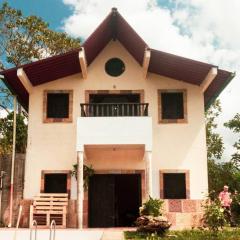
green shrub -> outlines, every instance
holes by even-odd
[[[160,236],[156,234],[152,234],[133,231],[128,231],[124,232],[124,236],[126,240],[240,240],[240,230],[238,229],[225,229],[222,231],[214,232],[207,230],[191,230],[175,231],[171,231],[165,236]]]
[[[233,200],[231,206],[231,210],[233,218],[234,223],[238,225],[240,224],[240,194],[238,193],[233,196]]]
[[[88,188],[90,177],[94,175],[94,170],[91,164],[90,166],[84,165],[83,168],[83,172],[84,188],[85,192]],[[73,166],[73,170],[71,172],[72,176],[74,176],[77,181],[77,176],[78,164],[74,164]]]
[[[224,215],[224,210],[221,206],[221,201],[220,203],[219,199],[212,200],[211,201],[209,197],[205,202],[204,206],[204,222],[209,229],[213,231],[218,231],[219,229],[220,228],[224,228],[222,227],[226,224],[225,213]]]
[[[150,196],[149,195],[149,200],[144,203],[142,207],[140,207],[140,213],[141,217],[143,215],[150,215],[155,217],[162,216],[162,206],[164,202],[164,201],[158,199],[154,199]]]

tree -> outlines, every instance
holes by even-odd
[[[219,133],[216,132],[217,127],[218,127],[216,122],[217,118],[221,113],[221,105],[219,100],[216,100],[212,105],[207,111],[205,115],[206,119],[206,130],[207,146],[208,168],[209,192],[215,192],[215,197],[225,184],[229,185],[231,190],[240,190],[240,177],[239,172],[235,165],[231,162],[224,162],[220,161],[224,150],[223,140]]]
[[[232,130],[233,130],[234,133],[238,134],[238,139],[233,145],[236,150],[236,151],[232,156],[231,161],[240,171],[240,113],[237,113],[234,117],[234,118],[224,124],[226,127]]]
[[[7,112],[8,113],[10,113],[9,109],[13,108],[12,107],[12,95],[8,88],[4,85],[4,83],[0,81],[0,110],[3,110]]]
[[[7,115],[7,117],[0,119],[0,134],[1,138],[0,153],[6,154],[7,153],[11,152],[12,143],[13,139],[13,133],[12,128],[13,130],[13,112],[12,112]],[[21,114],[17,114],[16,120],[17,118],[16,139],[16,152],[20,153],[24,153],[26,148],[27,140],[27,126],[25,122],[25,118]]]
[[[231,161],[226,162],[218,161],[221,159],[224,148],[223,141],[222,137],[216,132],[217,126],[216,120],[221,112],[221,107],[220,102],[218,99],[208,110],[206,113],[206,128],[208,156],[208,170],[209,188],[209,192],[215,191],[215,198],[217,194],[221,190],[224,185],[229,185],[231,191],[237,190],[240,191],[240,174],[239,170],[240,162],[240,138],[234,145],[237,150],[235,154],[233,154]],[[236,133],[240,133],[240,116],[238,113],[234,118],[227,123],[223,124],[227,127],[231,129]]]
[[[0,8],[0,69],[5,69],[12,66],[17,66],[48,57],[66,52],[73,49],[80,47],[80,39],[76,39],[69,37],[66,33],[60,32],[56,32],[50,29],[48,24],[39,17],[35,16],[23,16],[22,11],[10,7],[5,1]],[[10,93],[4,84],[0,84],[0,107],[7,109],[11,101]]]
[[[205,114],[206,124],[206,134],[207,148],[207,152],[208,160],[219,159],[221,159],[224,149],[223,139],[222,138],[219,133],[216,132],[217,126],[216,120],[219,115],[221,112],[221,105],[219,100],[220,99],[216,100],[206,112]]]
[[[76,39],[69,37],[66,33],[60,32],[56,32],[49,29],[48,23],[44,22],[40,17],[34,16],[23,16],[21,11],[16,9],[12,8],[5,1],[0,9],[0,49],[1,63],[4,69],[5,65],[4,62],[17,66],[54,55],[63,53],[72,49],[80,47],[80,39]]]
[[[240,188],[240,176],[239,171],[231,161],[225,162],[218,162],[215,160],[208,160],[208,168],[209,192],[212,193],[212,196],[216,197],[220,191],[221,191],[224,185],[228,185],[229,186],[231,191],[238,190],[239,192]]]
[[[21,65],[51,56],[63,53],[80,47],[80,39],[76,39],[69,37],[66,33],[60,32],[56,32],[50,29],[48,24],[39,17],[35,16],[23,16],[21,11],[10,7],[5,1],[0,7],[0,69],[5,69],[11,67],[17,67]],[[0,146],[2,151],[10,151],[11,147],[11,138],[12,130],[11,123],[12,113],[10,113],[8,117],[2,120],[0,128],[3,135]],[[17,122],[17,151],[24,151],[27,135],[27,129],[23,123],[23,119],[18,115]],[[0,109],[4,109],[8,112],[10,112],[12,108],[12,96],[10,92],[0,80]]]

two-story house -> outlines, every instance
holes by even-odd
[[[114,8],[105,19],[83,44],[81,48],[59,55],[11,69],[2,72],[8,85],[28,112],[29,116],[28,129],[28,140],[25,171],[25,183],[23,204],[27,210],[32,198],[41,192],[56,193],[69,193],[69,201],[67,226],[74,227],[99,227],[131,226],[138,215],[138,209],[149,196],[165,199],[165,214],[175,227],[188,227],[198,223],[202,213],[201,202],[208,190],[207,157],[204,112],[234,76],[231,72],[220,69],[216,66],[170,54],[150,48]],[[90,178],[88,189],[83,189],[83,165],[92,166],[95,172]],[[78,181],[71,174],[73,165],[78,163]],[[161,39],[156,30],[156,38]],[[28,213],[23,216],[27,219]]]

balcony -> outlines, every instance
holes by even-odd
[[[135,117],[148,116],[148,103],[91,103],[89,104],[80,104],[81,110],[81,117]]]
[[[148,103],[94,103],[90,104],[81,104],[81,116],[77,120],[77,151],[82,151],[86,145],[145,145],[145,150],[150,151],[152,147],[152,118],[148,116]]]

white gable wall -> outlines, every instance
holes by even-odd
[[[41,170],[71,170],[73,165],[77,160],[76,144],[77,124],[77,119],[80,115],[80,103],[85,103],[85,90],[139,90],[144,89],[144,94],[145,102],[149,102],[149,115],[152,119],[153,172],[154,196],[159,198],[159,170],[170,169],[179,169],[190,170],[190,197],[193,199],[198,199],[202,197],[202,192],[206,191],[207,187],[207,166],[205,136],[204,111],[204,105],[203,96],[199,87],[179,81],[154,74],[148,74],[148,79],[144,79],[141,67],[124,48],[118,41],[110,42],[94,61],[88,68],[88,78],[84,80],[79,73],[74,75],[34,87],[30,96],[29,109],[29,133],[26,164],[24,198],[31,198],[40,192]],[[158,124],[158,89],[187,89],[187,107],[188,123],[164,124]],[[73,90],[73,123],[43,123],[43,90],[67,90]],[[115,78],[106,74],[104,68],[105,62],[111,57],[118,57],[124,61],[126,68],[125,72],[119,77]],[[118,164],[117,168],[128,169],[145,169],[144,162],[138,164],[134,161],[122,164]],[[106,167],[102,165],[102,170]],[[114,170],[114,161],[112,167]]]

